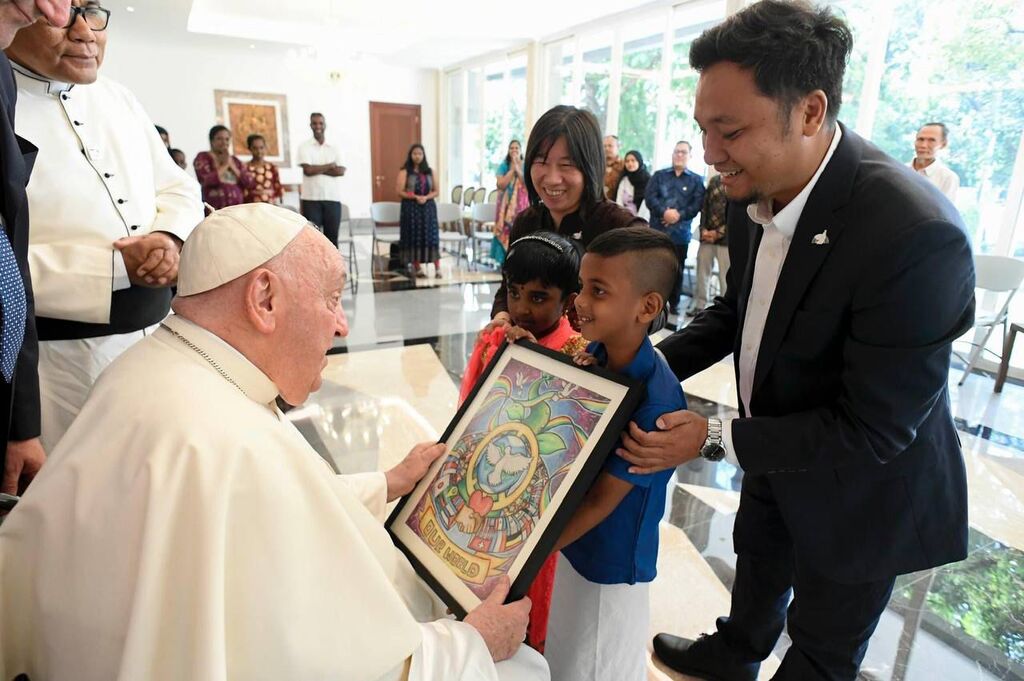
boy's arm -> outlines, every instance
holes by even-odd
[[[603,471],[591,488],[563,531],[552,552],[558,551],[577,540],[609,516],[630,491],[634,485]]]

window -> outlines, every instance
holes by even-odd
[[[962,183],[955,202],[971,233],[976,253],[1008,252],[1014,219],[1018,206],[1007,206],[1007,198],[1021,146],[1024,123],[1024,19],[1018,0],[990,0],[968,3],[951,0],[838,0],[832,4],[845,16],[855,35],[855,48],[844,84],[844,100],[840,118],[896,159],[908,161],[914,157],[913,141],[919,126],[930,121],[943,121],[950,129],[949,146],[943,160],[958,174]]]
[[[525,53],[479,66],[454,70],[447,75],[448,103],[448,184],[453,185],[493,187],[496,169],[505,156],[508,144],[513,139],[524,140],[527,85],[527,65]]]

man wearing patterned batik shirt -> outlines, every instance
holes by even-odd
[[[54,447],[78,413],[98,375],[115,357],[139,340],[168,314],[181,243],[204,216],[198,184],[172,161],[152,122],[134,96],[122,86],[99,76],[106,43],[109,11],[93,0],[73,0],[73,21],[68,28],[55,28],[39,22],[20,32],[8,49],[19,88],[16,132],[39,147],[28,191],[30,215],[29,263],[34,284],[36,323],[39,335],[39,370],[42,443],[47,452]]]

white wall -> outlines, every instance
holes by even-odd
[[[173,40],[150,35],[140,36],[111,32],[102,74],[127,86],[140,99],[153,121],[170,130],[172,145],[183,150],[191,162],[197,152],[208,149],[207,131],[215,122],[214,89],[285,94],[288,99],[289,134],[293,165],[298,144],[309,138],[308,115],[314,110],[327,116],[327,140],[341,148],[347,172],[343,180],[343,199],[350,207],[353,217],[368,216],[372,198],[369,117],[369,101],[415,104],[421,105],[423,141],[432,164],[438,160],[438,74],[437,70],[394,67],[367,60],[300,57],[302,50],[263,43],[251,50],[245,42],[184,33]],[[284,183],[300,182],[299,169],[281,169]],[[393,162],[397,167],[405,160],[396,158]],[[331,71],[341,75],[332,81]]]

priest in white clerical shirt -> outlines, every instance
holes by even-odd
[[[197,227],[182,249],[175,312],[156,333],[130,348],[101,375],[81,413],[0,531],[0,679],[26,672],[33,681],[299,680],[368,681],[399,679],[449,681],[548,680],[547,664],[531,649],[521,646],[529,611],[529,600],[504,605],[501,589],[460,622],[445,616],[445,608],[417,576],[382,527],[386,502],[410,490],[444,446],[419,444],[398,467],[386,472],[337,477],[277,408],[275,398],[299,405],[317,388],[333,336],[348,333],[340,301],[345,269],[337,250],[299,215],[264,203],[218,210]]]

